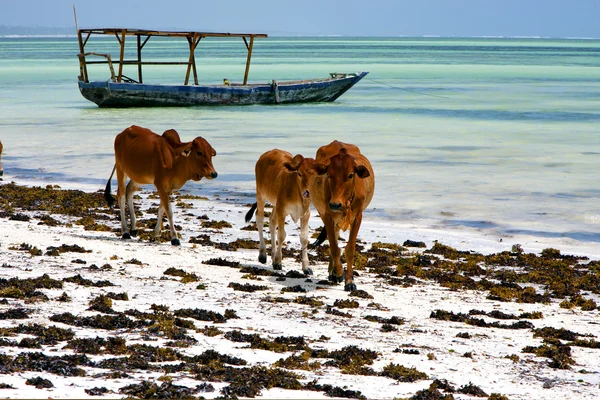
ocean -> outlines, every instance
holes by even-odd
[[[335,102],[295,105],[173,108],[102,109],[81,97],[78,88],[78,45],[75,37],[21,38],[0,38],[0,139],[4,145],[4,180],[44,186],[50,184],[92,190],[102,190],[114,164],[113,145],[114,136],[133,123],[160,133],[173,127],[185,141],[203,135],[218,152],[213,164],[219,173],[218,180],[187,184],[183,189],[194,194],[216,196],[224,201],[253,202],[254,164],[262,153],[275,147],[313,157],[318,147],[336,139],[358,145],[372,163],[376,177],[376,192],[364,219],[404,224],[419,228],[500,238],[515,235],[562,239],[589,247],[600,243],[600,40],[524,38],[428,38],[272,37],[255,41],[249,82],[321,77],[333,72],[370,71],[364,79]],[[201,83],[243,80],[245,48],[241,39],[202,40],[196,55]],[[185,60],[188,43],[152,39],[144,50],[144,60],[179,57]],[[144,82],[183,83],[185,66],[156,67],[144,70]],[[98,45],[85,51],[116,52],[115,40],[98,40]],[[104,65],[90,69],[91,80],[109,79],[108,68]],[[126,68],[124,74],[135,77],[135,70]]]

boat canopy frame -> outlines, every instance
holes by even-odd
[[[123,66],[128,65],[137,65],[138,75],[138,83],[143,83],[142,65],[187,65],[184,85],[189,85],[190,75],[193,74],[194,85],[198,85],[198,75],[196,66],[195,51],[202,39],[211,37],[224,38],[242,38],[247,50],[247,56],[243,84],[247,84],[254,42],[254,38],[267,38],[268,34],[244,33],[224,33],[189,31],[172,31],[114,28],[100,28],[96,29],[77,29],[79,48],[78,56],[80,68],[79,80],[89,84],[87,65],[92,64],[108,64],[111,74],[111,81],[120,83],[124,81],[136,82],[123,74]],[[151,37],[165,37],[186,38],[189,48],[189,61],[142,61],[142,50]],[[91,52],[85,53],[85,47],[91,35],[110,35],[115,36],[120,46],[120,51],[118,63],[118,71],[115,75],[111,55]],[[137,59],[131,60],[124,60],[126,37],[136,37]],[[87,60],[91,56],[98,56],[106,58],[106,60],[94,61]]]

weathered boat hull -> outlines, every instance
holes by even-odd
[[[262,84],[235,85],[156,85],[135,83],[97,82],[86,83],[79,80],[79,89],[84,97],[101,107],[143,107],[239,105],[317,102],[330,102],[334,101],[364,77],[369,72],[360,72],[355,74],[332,74],[331,78],[309,80],[303,81]]]

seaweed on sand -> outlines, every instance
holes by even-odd
[[[274,338],[273,340],[264,338],[257,334],[245,334],[238,330],[234,330],[225,333],[225,338],[234,342],[245,342],[250,343],[250,348],[267,350],[277,352],[281,352],[305,350],[308,346],[303,336],[279,336]]]
[[[84,355],[48,356],[40,352],[24,352],[13,357],[6,355],[0,355],[0,373],[13,373],[25,371],[44,371],[63,376],[86,376],[84,369],[77,367],[81,365],[85,366],[89,365],[89,359]]]
[[[19,186],[12,182],[0,186],[0,207],[9,211],[18,208],[28,211],[45,211],[72,216],[81,217],[92,214],[95,209],[105,207],[105,201],[101,192],[88,193],[77,190],[64,190],[49,186],[45,188]]]
[[[243,367],[238,367],[222,366],[212,367],[208,365],[202,365],[194,368],[195,380],[227,382],[231,384],[220,391],[226,396],[255,397],[261,395],[261,390],[276,387],[286,389],[299,390],[303,388],[302,383],[298,380],[300,376],[294,373],[277,368],[268,368],[263,366]]]

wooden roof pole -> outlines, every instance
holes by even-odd
[[[79,48],[80,52],[79,54],[80,74],[79,80],[81,80],[86,83],[89,83],[87,71],[87,66],[85,60],[84,48],[85,44],[83,43],[81,31],[79,30],[75,5],[73,5],[73,9],[75,21],[75,27],[77,32]]]
[[[189,56],[188,65],[185,78],[184,85],[188,85],[190,74],[192,70],[192,65],[193,67],[194,77],[196,86],[198,84],[197,77],[195,62],[195,48],[197,44],[196,38],[198,34],[194,32],[192,37],[188,36],[186,37],[188,41],[189,45],[190,52]]]
[[[125,41],[126,33],[126,29],[122,29],[122,37],[120,41],[121,46],[120,55],[119,67],[117,81],[119,83],[123,82],[122,81],[123,67],[124,59]]]
[[[193,65],[192,64],[193,69],[194,79],[195,85],[198,85],[198,80],[197,69],[195,59],[195,51],[199,43],[202,38],[202,36],[201,36],[199,37],[198,37],[194,44],[194,48]]]
[[[141,36],[137,34],[137,52],[138,72],[138,81],[139,83],[143,83],[142,74],[141,52],[142,47],[141,40]]]
[[[251,60],[254,37],[255,36],[250,36],[250,43],[248,47],[248,52],[246,65],[243,83],[243,85],[246,85],[247,83],[250,65]]]

